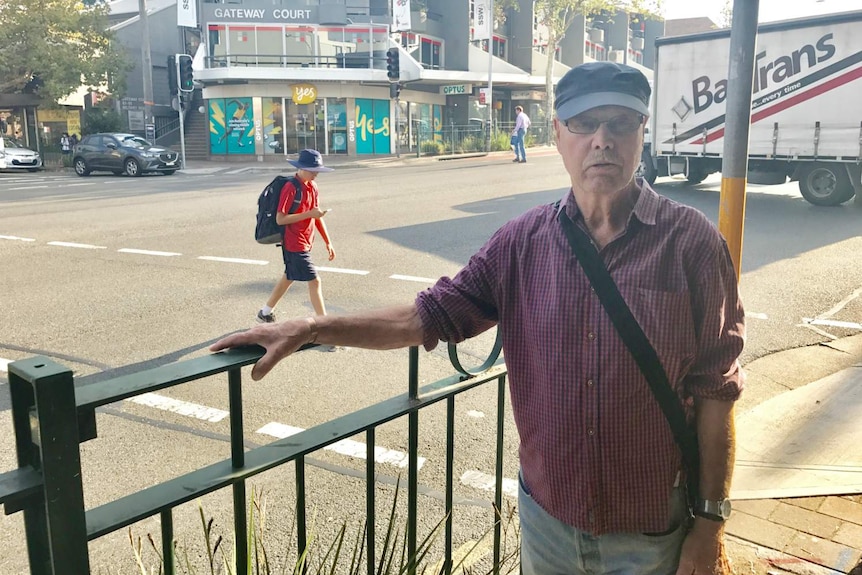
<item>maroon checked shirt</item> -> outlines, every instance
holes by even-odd
[[[670,495],[682,460],[668,424],[647,383],[584,275],[565,237],[552,204],[535,208],[503,226],[454,278],[443,278],[415,300],[424,326],[424,346],[431,351],[439,341],[460,342],[499,323],[508,370],[513,411],[520,438],[520,472],[533,498],[551,515],[575,528],[595,534],[614,532],[661,532],[668,528]],[[665,370],[691,415],[692,397],[735,401],[743,388],[743,374],[737,360],[744,343],[744,314],[730,257],[724,239],[702,213],[660,196],[644,183],[624,233],[599,251],[620,291],[659,356]],[[585,224],[571,192],[561,204],[576,225]]]

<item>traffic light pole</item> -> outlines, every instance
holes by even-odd
[[[185,134],[184,136],[184,117],[183,92],[178,89],[176,94],[177,100],[177,106],[179,118],[180,144],[181,144],[181,169],[185,169],[186,165]],[[175,77],[178,85],[180,81],[180,63],[181,59],[179,54],[177,54],[174,59],[175,71]]]

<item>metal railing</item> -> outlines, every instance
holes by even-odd
[[[231,487],[233,498],[236,574],[245,574],[249,550],[242,543],[248,536],[246,481],[257,474],[293,462],[296,467],[296,533],[298,554],[308,547],[305,486],[306,456],[340,440],[365,432],[367,447],[366,468],[367,574],[375,574],[375,430],[381,425],[406,416],[408,420],[407,535],[408,573],[416,574],[419,411],[441,401],[446,401],[446,435],[444,572],[449,575],[452,571],[455,397],[461,393],[490,382],[497,383],[497,412],[493,552],[494,570],[497,574],[501,560],[502,474],[506,368],[498,360],[501,348],[499,332],[491,354],[477,370],[463,368],[454,345],[449,345],[449,357],[457,373],[419,389],[419,348],[409,348],[408,392],[249,451],[244,450],[241,368],[254,363],[264,354],[258,347],[237,349],[122,376],[76,388],[72,371],[41,356],[11,363],[8,370],[18,469],[0,474],[0,501],[7,515],[23,511],[31,575],[89,574],[88,542],[150,517],[159,515],[165,575],[175,574],[173,509],[211,492]],[[97,437],[96,408],[118,401],[223,373],[227,374],[230,429],[230,458],[90,509],[84,506],[80,443]]]
[[[311,55],[293,56],[277,54],[239,53],[211,56],[206,57],[205,64],[207,68],[243,67],[257,66],[268,67],[304,68],[313,68],[376,69],[386,69],[386,60],[385,51],[374,51],[373,53],[365,52],[344,53],[332,56]]]

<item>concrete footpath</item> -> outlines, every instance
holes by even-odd
[[[756,360],[745,366],[748,379],[745,392],[737,407],[737,462],[732,493],[734,511],[727,525],[728,552],[736,574],[844,574],[862,575],[862,488],[862,448],[856,439],[862,428],[862,334],[823,344],[785,351]]]

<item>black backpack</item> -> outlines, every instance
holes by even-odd
[[[302,201],[303,186],[299,180],[294,176],[287,177],[283,176],[277,176],[264,188],[259,197],[255,238],[258,243],[265,244],[274,244],[283,242],[284,227],[277,224],[276,218],[282,189],[286,183],[291,182],[296,191],[293,202],[288,212],[290,214],[295,213]]]

